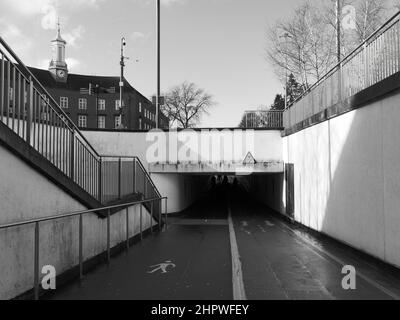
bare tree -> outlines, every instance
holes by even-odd
[[[307,88],[313,82],[317,80],[331,67],[334,58],[333,53],[335,45],[335,37],[334,30],[326,22],[324,14],[319,6],[312,4],[307,0],[297,8],[289,19],[278,22],[269,28],[267,34],[269,42],[266,52],[268,61],[273,65],[278,76],[284,83],[285,73],[292,74]]]
[[[360,43],[367,39],[369,36],[383,24],[386,18],[387,8],[386,6],[387,2],[386,0],[362,0],[355,3],[356,9],[356,27],[357,39]]]
[[[170,120],[172,125],[176,124],[179,128],[194,128],[199,122],[202,115],[207,114],[209,109],[215,105],[215,103],[212,96],[193,83],[185,82],[180,85],[173,88],[166,94],[165,104],[162,108],[162,110]]]
[[[293,74],[305,89],[320,78],[335,65],[337,60],[336,43],[336,0],[306,0],[296,8],[288,19],[279,21],[269,27],[267,34],[268,42],[266,53],[267,60],[273,66],[278,77],[283,83],[287,74]],[[382,25],[386,19],[400,9],[400,0],[340,0],[342,9],[348,5],[354,6],[356,13],[355,30],[341,30],[341,57],[344,57]]]

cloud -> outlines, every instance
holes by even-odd
[[[185,2],[183,1],[185,0],[161,0],[161,4],[165,6],[170,6],[174,4],[181,3]]]
[[[171,6],[175,4],[181,4],[186,2],[188,0],[161,0],[161,5],[168,7]],[[132,0],[135,2],[140,4],[149,5],[154,5],[154,0]]]
[[[5,40],[13,49],[19,56],[24,56],[29,53],[33,46],[33,42],[31,38],[24,35],[20,29],[15,25],[8,22],[0,18],[0,27],[2,38],[3,36]]]
[[[148,39],[150,37],[150,33],[146,33],[146,34],[137,31],[133,33],[130,38],[134,41],[143,40]]]
[[[65,33],[61,36],[67,41],[68,45],[69,45],[73,47],[79,47],[77,43],[80,39],[82,39],[85,28],[81,25],[79,26],[68,33]]]
[[[56,29],[57,21],[58,17],[63,17],[63,21],[68,19],[68,12],[79,10],[85,7],[98,8],[100,3],[107,1],[108,0],[0,0],[1,5],[23,15],[30,16],[41,16],[40,22],[43,29],[48,30]]]
[[[66,58],[66,64],[67,62],[69,72],[75,72],[77,70],[81,70],[83,67],[83,65],[81,61],[77,59],[70,57],[72,58]]]
[[[57,11],[55,7],[51,5],[47,5],[42,8],[41,14],[42,12],[43,16],[41,20],[41,25],[43,29],[48,30],[52,30],[56,28],[57,23],[58,15]]]

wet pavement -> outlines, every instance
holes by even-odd
[[[230,207],[241,263],[245,295],[249,300],[304,299],[390,299],[400,298],[400,271],[325,237],[319,237],[291,224],[263,206],[256,204],[243,191],[230,194]],[[132,247],[128,253],[123,253],[112,259],[109,266],[103,264],[85,276],[83,282],[77,281],[61,288],[46,298],[53,299],[120,299],[179,300],[233,300],[232,277],[232,259],[228,220],[229,209],[223,196],[208,195],[179,216],[170,219],[168,229],[148,237],[143,242]],[[357,290],[344,290],[341,285],[343,277],[342,268],[345,264],[353,265],[357,272]]]

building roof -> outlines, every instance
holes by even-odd
[[[50,71],[31,67],[28,68],[42,85],[47,88],[64,89],[74,91],[79,91],[83,88],[88,89],[90,82],[93,86],[98,85],[103,90],[107,90],[111,88],[115,88],[115,93],[119,92],[119,84],[120,78],[113,76],[94,76],[90,75],[68,74],[67,82],[65,83],[57,82],[53,77]],[[130,84],[124,77],[124,92],[129,93],[136,93],[148,101],[148,104],[152,102],[146,97],[130,85]]]

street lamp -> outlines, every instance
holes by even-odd
[[[288,105],[287,102],[287,94],[288,74],[288,52],[286,52],[285,55],[285,87],[284,85],[285,93],[285,110],[286,110]],[[285,38],[286,50],[288,50],[288,38],[292,38],[292,36],[287,32],[286,32],[281,36],[278,38]]]
[[[156,41],[157,51],[157,83],[156,102],[156,129],[160,128],[159,127],[159,117],[160,97],[160,0],[156,0],[156,27],[157,37]]]
[[[125,59],[126,58],[124,55],[124,48],[126,45],[126,41],[125,37],[122,37],[121,40],[121,52],[120,63],[121,69],[119,86],[120,88],[120,106],[119,104],[120,119],[121,125],[122,123],[122,115],[123,97],[123,88],[124,84],[123,79],[124,75]]]

